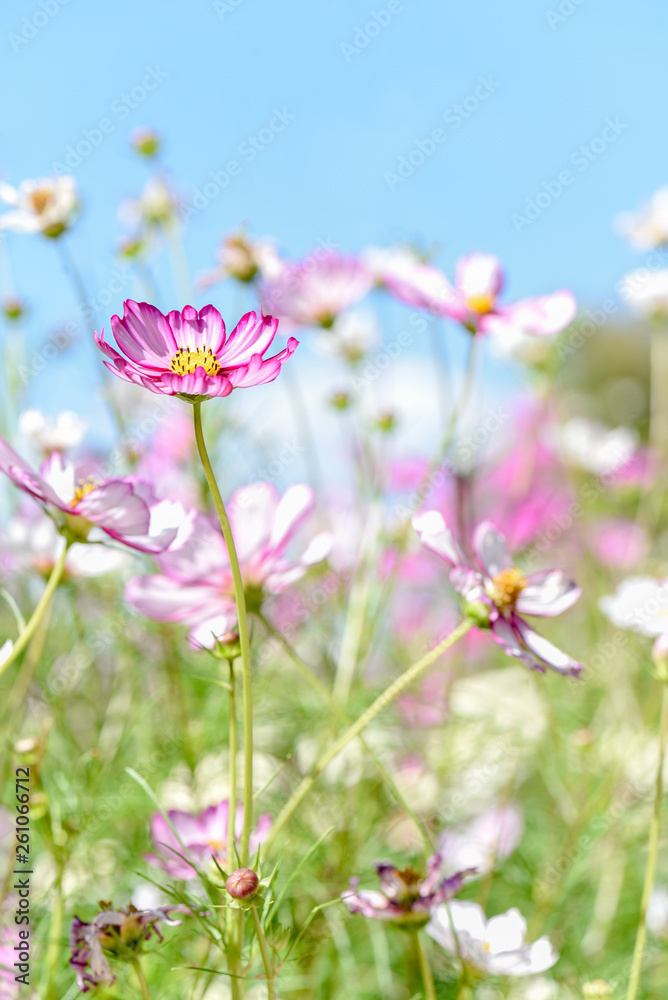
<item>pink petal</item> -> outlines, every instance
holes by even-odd
[[[189,349],[210,348],[214,355],[218,355],[225,342],[225,324],[218,310],[212,305],[207,305],[198,313],[194,307],[188,305],[180,312],[176,310],[169,313],[166,318],[172,333],[174,341],[178,347],[184,347]]]
[[[559,291],[550,295],[522,300],[515,304],[498,309],[496,313],[483,317],[481,321],[481,330],[486,333],[501,336],[507,333],[549,336],[554,335],[564,329],[575,317],[577,308],[574,296],[569,291]]]
[[[278,328],[278,320],[270,316],[258,315],[254,312],[249,312],[242,317],[230,335],[225,345],[225,349],[219,358],[220,363],[225,366],[236,366],[248,363],[253,355],[263,355],[273,341]]]
[[[475,252],[459,258],[455,271],[455,287],[467,298],[489,298],[493,302],[501,291],[504,283],[504,277],[501,263],[496,256]]]
[[[132,362],[155,369],[168,368],[177,347],[172,332],[165,316],[154,306],[146,302],[140,303],[128,299],[124,304],[123,320],[115,314],[111,319],[112,331],[119,347]]]
[[[581,592],[574,581],[568,577],[560,570],[552,570],[535,573],[529,576],[527,585],[520,595],[516,603],[517,610],[522,614],[551,617],[560,614],[572,606],[579,599]]]
[[[313,490],[305,484],[299,484],[289,488],[281,499],[275,513],[273,526],[268,546],[275,555],[282,553],[300,526],[313,509],[315,498]]]
[[[505,539],[492,523],[487,520],[479,524],[474,533],[472,546],[481,569],[490,577],[494,577],[503,570],[511,567],[512,563],[510,555],[507,548]]]
[[[536,632],[522,619],[518,616],[513,616],[513,627],[530,653],[534,655],[539,662],[562,674],[567,674],[577,677],[584,666],[559,649],[543,636]]]
[[[241,487],[232,494],[228,510],[238,555],[241,562],[247,562],[252,556],[260,557],[269,545],[280,500],[279,492],[273,484],[261,482]]]
[[[467,308],[461,297],[441,271],[431,265],[424,264],[414,268],[410,275],[404,277],[392,276],[387,278],[387,287],[401,301],[418,308],[426,309],[437,315],[450,317],[458,319],[465,315]]]
[[[452,532],[448,529],[442,516],[438,511],[430,510],[414,516],[412,520],[412,525],[417,532],[423,545],[455,566],[465,564],[465,558],[453,536]]]

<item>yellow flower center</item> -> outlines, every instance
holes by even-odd
[[[222,840],[211,839],[207,841],[207,845],[211,848],[212,853],[216,853],[221,854],[225,853],[226,845]]]
[[[50,191],[46,189],[38,189],[30,194],[29,198],[30,202],[36,213],[42,214],[51,200],[52,195]]]
[[[70,502],[70,506],[74,507],[87,495],[94,490],[99,485],[92,476],[85,480],[80,480],[79,484],[75,487],[74,495]]]
[[[514,567],[504,570],[492,578],[490,595],[498,608],[502,609],[513,606],[521,593],[527,585],[527,580],[519,569]]]
[[[493,310],[495,300],[494,296],[490,294],[484,295],[475,295],[467,297],[467,304],[471,311],[480,314],[487,314]]]
[[[206,349],[202,347],[195,349],[179,347],[171,359],[170,369],[178,375],[194,374],[198,367],[203,367],[207,375],[217,375],[220,371],[220,365],[210,347]]]

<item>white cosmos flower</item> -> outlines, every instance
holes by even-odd
[[[646,576],[633,576],[627,578],[620,583],[614,594],[602,597],[599,601],[599,607],[616,627],[632,630],[644,636],[658,636],[668,631],[668,581],[662,581]]]
[[[668,242],[668,187],[662,187],[655,192],[649,202],[636,212],[627,212],[618,216],[616,223],[618,229],[636,249],[651,249]]]
[[[628,463],[638,447],[638,434],[633,428],[621,427],[610,429],[597,422],[583,418],[571,418],[561,429],[559,436],[561,446],[567,458],[589,471],[601,476],[616,472]]]
[[[456,933],[460,956],[469,965],[480,971],[495,975],[521,976],[544,972],[556,963],[559,956],[554,950],[548,938],[544,936],[530,944],[525,943],[526,921],[516,908],[487,920],[482,909],[478,904],[469,901],[453,900],[449,904],[437,906],[426,929],[427,933],[453,956],[459,954],[448,916],[448,907]]]
[[[668,315],[668,268],[650,272],[646,269],[639,269],[626,275],[620,284],[620,293],[623,299],[640,315],[651,318],[658,318]]]
[[[42,413],[39,409],[32,408],[22,412],[19,417],[19,430],[23,436],[29,439],[41,450],[47,453],[55,451],[66,451],[79,445],[83,439],[88,424],[72,411],[61,411],[55,419]]]
[[[74,178],[69,175],[23,181],[17,189],[5,183],[0,183],[0,198],[13,209],[0,216],[0,229],[7,229],[24,233],[42,233],[47,236],[54,237],[58,236],[72,223],[77,204],[77,196]]]
[[[382,284],[390,277],[402,279],[412,276],[416,268],[423,262],[415,250],[408,246],[382,247],[371,246],[362,251],[361,258],[371,273],[376,283]]]

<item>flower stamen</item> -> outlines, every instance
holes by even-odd
[[[514,606],[518,598],[527,585],[527,581],[519,568],[514,567],[503,570],[492,578],[489,590],[489,595],[499,609],[503,609]]]
[[[483,315],[490,313],[493,310],[495,299],[491,294],[482,294],[467,297],[467,304],[470,310],[478,314]]]
[[[90,475],[87,480],[80,480],[79,483],[75,488],[74,495],[70,502],[70,506],[74,507],[87,495],[97,488],[100,484]]]
[[[179,347],[171,359],[170,370],[181,376],[195,373],[198,367],[204,368],[206,374],[210,376],[220,374],[220,365],[210,347],[206,348],[200,347],[196,349],[184,347]]]

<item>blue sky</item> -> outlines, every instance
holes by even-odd
[[[634,5],[616,0],[556,0],[503,4],[488,0],[446,3],[435,0],[303,0],[292,5],[269,0],[100,2],[33,0],[5,5],[2,12],[0,176],[11,183],[45,174],[106,117],[113,127],[73,170],[85,209],[69,240],[90,296],[108,287],[115,265],[114,244],[126,229],[117,217],[118,202],[139,192],[148,170],[128,148],[128,133],[137,125],[153,125],[165,138],[165,165],[186,199],[234,160],[241,170],[187,225],[185,244],[193,275],[211,267],[220,236],[245,221],[257,235],[274,234],[286,253],[296,257],[323,239],[350,249],[410,239],[432,248],[447,269],[461,253],[479,248],[499,254],[507,264],[511,297],[571,287],[584,305],[603,301],[637,258],[612,228],[618,211],[636,206],[667,180],[668,134],[657,111],[665,80],[668,7],[659,0]],[[76,318],[74,299],[52,245],[36,237],[10,235],[7,245],[17,291],[31,303],[30,342],[39,345],[54,327]],[[517,226],[517,216],[566,169],[572,178],[530,224]],[[33,393],[67,399],[71,389],[56,363],[30,387]],[[124,288],[98,316],[104,325],[130,290]],[[228,306],[228,290],[213,292],[215,304]],[[166,288],[164,306],[180,305]],[[0,279],[8,286],[6,259]]]

